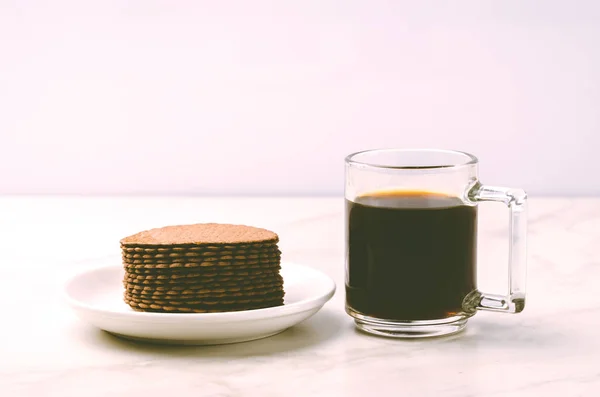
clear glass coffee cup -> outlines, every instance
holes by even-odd
[[[366,332],[383,336],[409,338],[446,335],[461,331],[478,309],[519,314],[525,307],[526,263],[526,220],[527,194],[521,189],[483,185],[478,178],[478,159],[473,155],[457,151],[426,149],[382,149],[353,153],[346,158],[345,196],[346,210],[346,311],[353,318],[358,328]],[[484,200],[504,203],[509,209],[509,240],[508,287],[505,293],[493,294],[477,290],[477,205]]]

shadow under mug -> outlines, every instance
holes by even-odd
[[[353,317],[358,328],[369,333],[393,337],[424,337],[445,335],[461,331],[466,325],[468,319],[479,310],[520,313],[525,305],[526,261],[526,194],[523,190],[482,185],[478,179],[478,159],[471,154],[455,151],[424,149],[382,149],[365,151],[349,155],[346,159],[345,201],[346,205],[346,312]],[[480,292],[476,285],[477,205],[479,201],[495,201],[504,203],[509,208],[509,284],[507,294],[491,294]]]

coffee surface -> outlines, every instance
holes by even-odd
[[[362,314],[382,319],[405,320],[429,320],[446,318],[461,312],[464,297],[476,288],[476,235],[477,207],[466,205],[458,198],[436,193],[415,191],[384,191],[361,196],[352,201],[346,199],[347,243],[347,262],[346,303],[354,310]]]

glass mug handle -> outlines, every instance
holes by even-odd
[[[467,298],[465,306],[472,311],[476,309],[513,313],[519,313],[524,310],[526,289],[526,257],[527,219],[527,193],[521,189],[508,188],[482,185],[478,183],[470,189],[468,195],[469,199],[474,202],[491,201],[504,203],[509,208],[509,249],[508,272],[508,295],[482,293],[476,290]]]

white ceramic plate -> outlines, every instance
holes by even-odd
[[[125,338],[167,343],[192,344],[220,344],[247,341],[267,337],[281,332],[312,316],[333,296],[336,287],[334,281],[326,275],[314,269],[296,264],[282,263],[281,275],[284,279],[285,297],[283,306],[238,312],[187,314],[136,312],[122,301],[124,268],[112,261],[108,265],[88,270],[74,276],[66,283],[65,290],[67,301],[81,319],[101,329]]]

